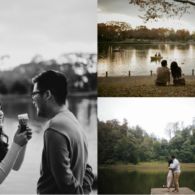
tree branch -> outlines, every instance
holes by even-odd
[[[184,3],[189,4],[195,6],[195,2],[194,1],[186,0],[173,0],[176,2]]]

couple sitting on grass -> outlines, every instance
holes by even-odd
[[[170,85],[170,71],[168,67],[167,66],[167,62],[166,60],[162,60],[161,63],[161,67],[158,67],[157,70],[157,77],[155,83],[158,86],[163,86]],[[180,85],[185,85],[185,80],[182,74],[182,70],[181,69],[178,65],[177,62],[173,61],[171,64],[170,69],[171,69],[171,73],[173,80],[173,85],[177,86]]]

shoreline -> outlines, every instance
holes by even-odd
[[[167,41],[151,40],[142,39],[138,40],[140,39],[135,40],[131,39],[133,40],[129,39],[130,40],[126,39],[128,40],[118,41],[98,41],[98,44],[148,44],[152,45],[157,44],[169,44],[182,45],[186,45],[190,44],[195,45],[195,41],[182,41],[184,42],[180,41],[182,42],[176,41]]]
[[[186,84],[185,86],[175,86],[171,85],[165,86],[156,86],[155,83],[156,75],[151,75],[153,76],[134,76],[126,77],[128,76],[102,77],[98,77],[98,96],[101,97],[195,97],[195,76],[185,76]]]

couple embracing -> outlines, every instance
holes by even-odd
[[[87,140],[81,126],[75,116],[70,112],[66,106],[67,92],[67,81],[65,76],[60,72],[49,70],[38,75],[32,80],[33,84],[32,101],[37,111],[37,115],[45,118],[48,120],[48,124],[44,132],[44,142],[42,154],[42,158],[40,176],[37,183],[37,194],[86,194],[90,193],[94,177],[91,166],[88,163],[88,151]],[[13,143],[10,149],[6,153],[0,163],[0,180],[2,183],[12,169],[19,169],[24,157],[26,145],[32,134],[30,128],[26,126],[26,131],[22,132],[21,127],[20,125],[14,137]],[[1,135],[6,137],[2,130]],[[3,151],[0,146],[0,153]],[[0,142],[4,143],[1,138]]]
[[[155,83],[158,86],[163,86],[170,85],[170,75],[172,76],[173,84],[174,85],[176,86],[181,85],[185,85],[185,78],[183,77],[181,68],[178,65],[176,61],[173,61],[170,66],[170,70],[167,66],[167,60],[162,60],[161,63],[161,67],[158,67],[157,70],[157,77]]]
[[[174,188],[173,192],[179,192],[179,179],[181,171],[180,166],[180,164],[178,160],[174,155],[172,155],[170,160],[168,162],[168,166],[169,170],[167,176],[167,182],[166,187],[168,188],[168,192],[169,192],[171,187],[174,186]]]

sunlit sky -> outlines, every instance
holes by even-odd
[[[98,23],[110,21],[121,21],[129,23],[134,29],[136,26],[145,25],[149,28],[168,27],[166,28],[182,29],[184,28],[189,30],[190,32],[195,31],[195,25],[194,21],[195,13],[195,7],[191,8],[190,9],[190,14],[187,13],[180,18],[179,17],[159,19],[156,23],[155,21],[146,23],[144,23],[142,19],[138,16],[144,13],[140,11],[139,8],[133,5],[128,3],[130,1],[128,0],[98,0]]]
[[[184,127],[192,124],[192,121],[195,116],[195,98],[98,98],[98,119],[104,121],[116,119],[122,123],[124,118],[128,120],[129,126],[134,126],[138,125],[142,127],[146,132],[150,134],[154,134],[158,138],[163,138],[168,139],[168,136],[165,130],[168,123],[177,122],[183,122]]]
[[[83,0],[81,1],[75,0],[5,0],[0,0],[0,69],[8,69],[20,64],[29,62],[36,54],[42,55],[44,59],[58,58],[61,54],[69,52],[97,52],[97,43],[96,38],[97,30],[96,26],[97,22],[96,9],[97,11],[97,2],[93,0]],[[1,57],[8,54],[8,57]]]

